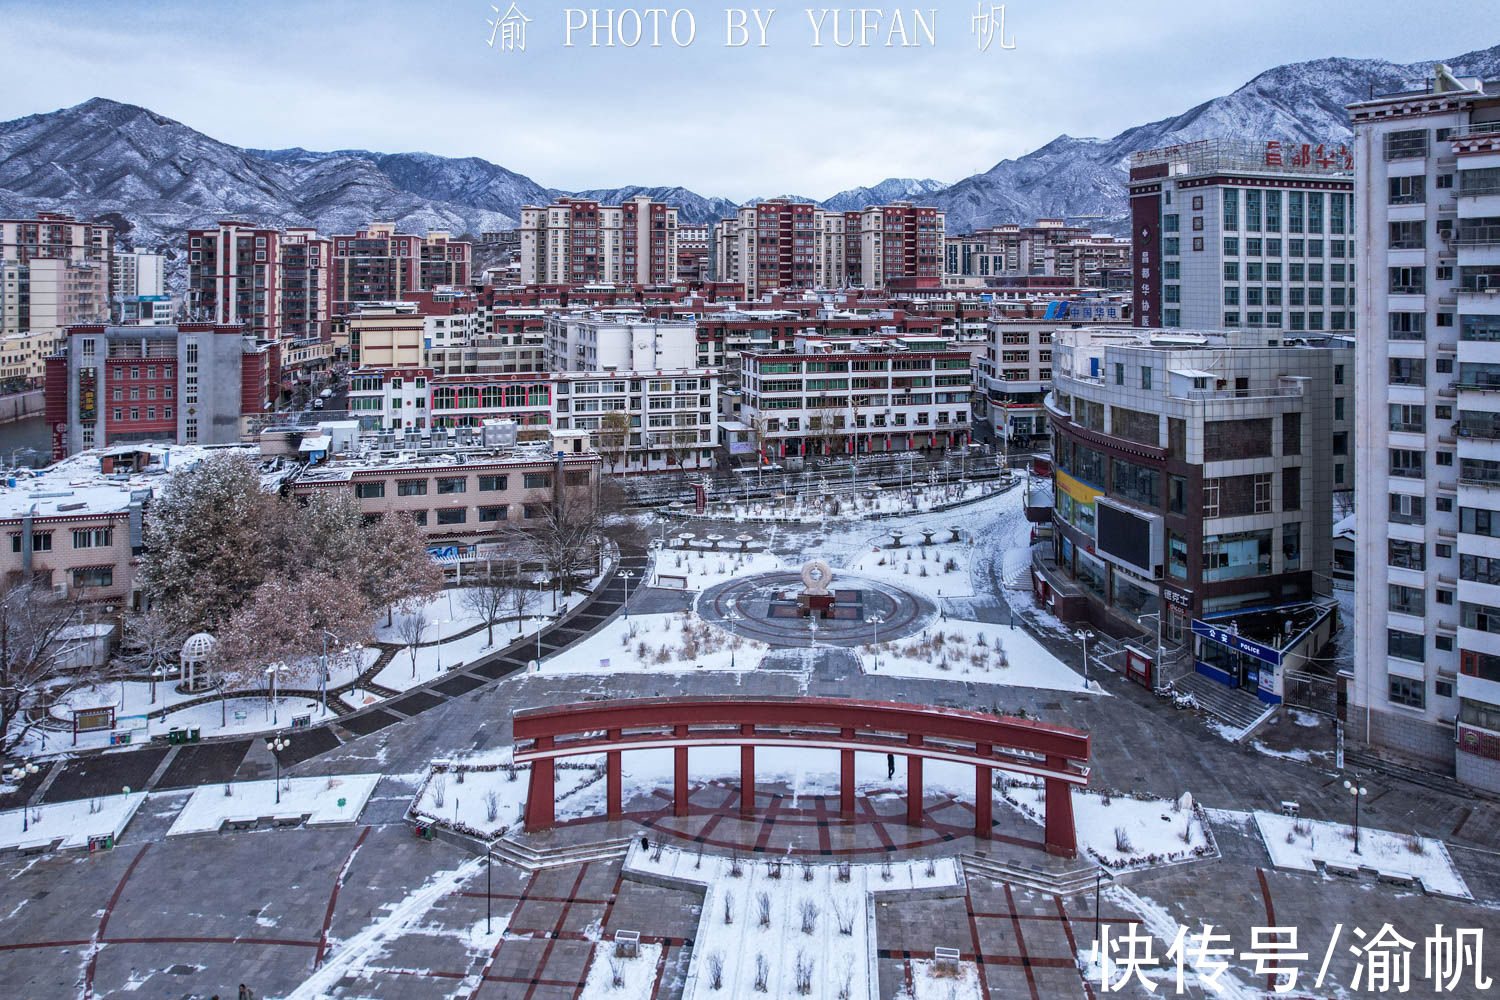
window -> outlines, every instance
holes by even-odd
[[[1392,312],[1388,314],[1389,330],[1389,337],[1393,340],[1425,340],[1425,314],[1417,312]]]
[[[404,480],[398,481],[397,496],[413,496],[426,495],[428,491],[428,481],[424,479],[419,480]]]
[[[455,508],[441,508],[436,510],[436,524],[441,525],[465,524],[467,516],[467,508],[457,507]]]
[[[460,494],[466,492],[467,482],[467,477],[439,477],[436,481],[436,491],[438,495],[451,494]]]
[[[1391,703],[1418,709],[1425,708],[1425,680],[1408,678],[1393,674],[1388,674],[1389,686],[1389,699]],[[1421,660],[1419,647],[1417,657],[1403,657],[1401,658]]]
[[[385,494],[384,482],[365,482],[355,484],[355,496],[360,499],[372,499],[383,498]]]
[[[504,505],[498,505],[494,506],[483,506],[479,507],[479,522],[494,522],[507,520],[508,516],[508,507]]]
[[[112,586],[112,567],[91,567],[72,570],[72,586],[76,588],[99,587],[107,587]]]
[[[1384,160],[1389,161],[1398,159],[1427,156],[1428,150],[1429,132],[1425,129],[1390,131],[1383,136],[1383,144]]]
[[[1425,616],[1425,592],[1421,589],[1395,584],[1388,584],[1388,610],[1393,612],[1418,616]]]
[[[527,473],[524,475],[523,486],[527,489],[537,489],[550,488],[552,484],[551,475],[548,473]]]
[[[1192,241],[1192,250],[1200,252],[1204,249],[1204,239],[1201,237],[1194,237]]]
[[[1301,474],[1299,467],[1288,467],[1282,471],[1282,510],[1287,511],[1293,511],[1300,510]]]
[[[1197,216],[1194,216],[1192,220],[1192,231],[1203,231],[1204,227],[1203,219],[1201,215]]]
[[[1239,253],[1239,241],[1237,237],[1225,237],[1223,243],[1225,256],[1237,256]],[[1237,280],[1237,278],[1232,277],[1230,273],[1230,265],[1233,264],[1237,268],[1236,262],[1226,262],[1226,269],[1225,274],[1227,280]]]
[[[1124,364],[1116,362],[1114,366],[1115,385],[1123,386],[1125,382],[1124,372],[1125,368]]]
[[[504,491],[508,489],[508,476],[504,475],[481,475],[479,478],[479,489],[481,492]]]
[[[1238,191],[1231,189],[1224,189],[1222,193],[1223,209],[1223,229],[1228,230],[1238,230]]]
[[[1425,570],[1425,547],[1422,542],[1393,539],[1388,539],[1388,565],[1395,568],[1419,570]]]
[[[1391,448],[1389,452],[1389,472],[1390,476],[1420,479],[1425,478],[1425,455],[1423,451],[1409,449]]]
[[[84,548],[107,547],[112,544],[112,528],[99,528],[97,529],[73,529],[72,535],[73,548]]]
[[[1393,250],[1410,249],[1421,249],[1425,247],[1425,224],[1422,220],[1389,222],[1388,248]]]
[[[1392,657],[1422,662],[1425,646],[1423,634],[1406,632],[1401,630],[1388,628],[1388,655]]]
[[[409,512],[416,525],[424,527],[428,525],[428,513],[426,509]]]
[[[1388,179],[1388,204],[1411,204],[1425,202],[1424,175],[1414,175],[1402,177],[1393,177]]]
[[[1388,382],[1393,385],[1404,385],[1421,386],[1425,385],[1425,375],[1422,358],[1390,358],[1389,363],[1389,375]]]
[[[1143,366],[1141,369],[1141,388],[1144,390],[1150,390],[1152,387],[1152,368]]]

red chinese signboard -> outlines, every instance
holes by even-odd
[[[1270,167],[1286,167],[1332,171],[1353,171],[1353,151],[1345,144],[1284,143],[1276,140],[1268,140],[1265,146],[1263,165]]]

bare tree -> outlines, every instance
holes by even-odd
[[[501,589],[502,607],[509,614],[515,616],[518,636],[524,634],[524,619],[528,612],[534,609],[540,602],[540,593],[527,582],[517,576],[506,581]]]
[[[465,608],[483,621],[487,629],[487,647],[494,645],[493,629],[495,624],[501,620],[510,598],[510,584],[505,581],[495,579],[492,575],[486,575],[462,590],[461,602]]]
[[[74,667],[67,664],[65,630],[81,621],[83,615],[78,600],[58,598],[45,582],[27,581],[10,587],[0,597],[0,755],[13,751],[42,720],[49,704],[67,699],[73,693],[110,679],[113,674],[108,668]]]
[[[819,447],[819,454],[824,457],[830,457],[838,455],[842,449],[847,438],[844,427],[845,417],[841,410],[834,408],[826,408],[811,416],[809,429],[812,437]]]
[[[560,490],[554,502],[539,509],[536,516],[510,530],[518,548],[528,549],[541,563],[556,587],[565,595],[571,595],[581,582],[592,576],[598,561],[598,547],[601,534],[601,511],[587,487]]]
[[[125,632],[125,650],[119,657],[120,668],[130,673],[147,672],[150,679],[150,699],[154,705],[156,698],[156,685],[159,678],[165,676],[165,665],[175,660],[185,637],[180,624],[174,617],[159,609],[152,609],[130,620]]]
[[[674,427],[660,429],[653,432],[653,441],[666,454],[670,466],[674,467],[679,474],[685,474],[687,460],[696,456],[699,445],[699,434],[697,428]]]
[[[596,448],[609,464],[610,471],[615,472],[627,456],[629,440],[632,428],[629,415],[622,411],[611,411],[602,415],[595,439]]]
[[[406,610],[396,622],[396,632],[403,645],[407,647],[412,664],[412,676],[416,677],[417,650],[421,642],[428,623],[425,603],[420,603]]]

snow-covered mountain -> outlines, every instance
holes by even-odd
[[[988,171],[967,178],[935,194],[929,201],[947,210],[946,230],[952,234],[999,223],[1062,216],[1098,216],[1088,222],[1097,229],[1124,232],[1127,203],[1124,188],[1130,153],[1204,138],[1244,136],[1318,142],[1347,140],[1351,134],[1344,106],[1369,95],[1420,87],[1433,71],[1431,61],[1400,65],[1380,60],[1330,58],[1279,66],[1262,73],[1229,95],[1207,101],[1177,116],[1130,128],[1109,139],[1060,136],[1031,154],[998,163]],[[1445,60],[1459,76],[1500,77],[1500,45]]]
[[[244,149],[220,141],[144,108],[97,98],[74,107],[0,123],[0,214],[12,217],[49,209],[114,220],[125,244],[179,249],[184,229],[231,217],[267,224],[315,226],[323,232],[348,232],[372,219],[391,220],[410,232],[436,228],[471,234],[515,227],[522,204],[546,202],[564,192],[480,158],[446,158],[424,153]],[[1342,141],[1349,136],[1344,105],[1367,95],[1419,86],[1431,74],[1430,62],[1400,65],[1378,60],[1332,58],[1280,66],[1262,73],[1229,95],[1211,100],[1174,117],[1130,128],[1109,139],[1060,136],[1039,149],[948,186],[929,179],[894,178],[836,193],[821,204],[838,211],[899,199],[914,199],[946,209],[948,232],[1051,216],[1091,217],[1096,228],[1121,232],[1127,205],[1123,185],[1130,152],[1216,136],[1252,136],[1304,141]],[[610,203],[642,193],[680,206],[683,222],[703,222],[733,214],[735,202],[672,186],[626,187],[573,192]],[[1500,78],[1500,45],[1447,60],[1459,75]]]

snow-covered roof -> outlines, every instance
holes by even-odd
[[[1344,537],[1355,538],[1355,530],[1356,516],[1352,514],[1341,519],[1334,524],[1333,529],[1333,533],[1334,537]]]
[[[44,469],[36,471],[20,470],[0,485],[0,520],[18,520],[31,511],[36,518],[56,518],[118,513],[128,510],[133,496],[145,491],[155,495],[163,488],[172,470],[196,465],[214,450],[202,446],[144,443],[83,451]],[[101,470],[101,457],[117,457],[142,453],[149,455],[143,471],[106,474]],[[258,460],[258,454],[252,449],[245,449]]]

